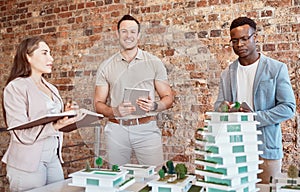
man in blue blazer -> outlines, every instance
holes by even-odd
[[[219,92],[217,100],[214,105],[215,111],[220,111],[220,106],[224,104],[228,105],[232,102],[247,102],[257,115],[256,119],[259,123],[258,128],[262,133],[258,138],[264,143],[258,146],[260,151],[264,151],[259,157],[265,162],[259,166],[264,171],[257,176],[262,179],[261,183],[269,183],[271,175],[273,177],[281,173],[281,165],[283,156],[282,143],[282,135],[280,123],[294,116],[296,106],[295,101],[295,97],[292,89],[286,64],[273,59],[266,56],[256,51],[256,24],[252,19],[245,17],[239,17],[232,22],[230,28],[231,45],[235,53],[238,57],[227,69],[222,72],[219,87]],[[242,111],[248,111],[242,109]]]

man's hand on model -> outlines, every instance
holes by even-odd
[[[219,105],[218,112],[251,112],[251,111],[248,106],[248,108],[247,108],[243,105],[241,105],[237,102],[233,103],[234,102],[224,101]],[[238,106],[237,104],[238,103]]]

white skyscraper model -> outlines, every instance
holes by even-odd
[[[258,146],[261,142],[257,140],[257,135],[262,133],[256,129],[259,122],[253,120],[255,113],[248,113],[236,112],[232,113],[214,112],[207,112],[206,114],[212,119],[206,121],[207,125],[203,129],[199,129],[198,134],[203,138],[197,138],[196,143],[198,147],[195,151],[197,157],[195,161],[196,165],[204,166],[204,169],[196,169],[194,173],[204,177],[204,180],[198,180],[195,184],[206,188],[206,192],[252,192],[259,191],[255,184],[261,180],[257,178],[257,174],[261,172],[258,167],[258,165],[263,162],[259,160],[260,151],[258,151]]]

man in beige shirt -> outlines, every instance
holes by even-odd
[[[105,128],[105,137],[108,156],[108,160],[111,165],[115,164],[122,165],[130,162],[132,152],[134,152],[140,164],[155,165],[159,165],[163,163],[163,154],[160,129],[156,126],[156,113],[167,109],[171,107],[174,100],[173,94],[167,79],[167,75],[165,67],[160,59],[138,48],[138,43],[140,36],[140,24],[135,18],[129,15],[125,15],[118,23],[118,29],[117,33],[121,50],[100,65],[97,74],[96,85],[94,99],[96,112],[97,111],[110,119]],[[150,91],[149,98],[141,98],[136,101],[136,108],[133,103],[123,101],[124,93],[124,88],[133,88],[146,89]],[[146,112],[146,115],[133,116],[132,114],[137,110],[137,106]],[[161,100],[155,101],[155,90]]]

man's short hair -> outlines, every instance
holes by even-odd
[[[254,22],[255,21],[247,17],[239,17],[235,19],[234,19],[231,24],[230,27],[230,31],[235,28],[240,26],[248,24],[248,25],[256,31],[256,23]]]
[[[117,27],[118,31],[120,29],[120,25],[122,21],[128,20],[135,21],[137,23],[138,27],[138,32],[140,32],[140,24],[137,19],[136,20],[133,16],[129,15],[124,15],[119,21]]]

